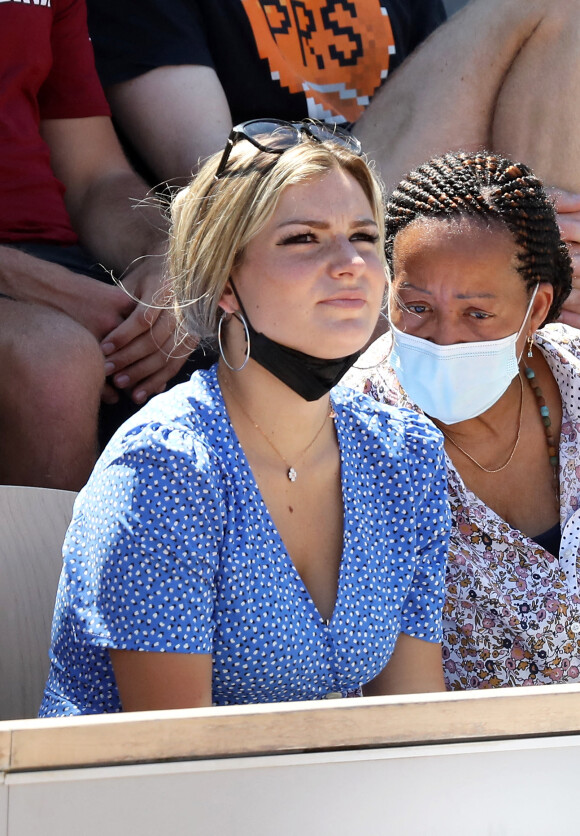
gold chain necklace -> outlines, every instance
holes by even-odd
[[[522,423],[523,403],[523,384],[521,374],[518,374],[520,385],[520,403],[518,427],[516,440],[512,450],[506,462],[498,468],[492,469],[488,469],[482,465],[462,447],[448,435],[446,430],[440,429],[449,442],[462,452],[465,456],[484,472],[491,474],[501,472],[509,465],[513,458],[519,443]]]
[[[223,380],[230,394],[240,410],[246,418],[264,438],[277,455],[284,463],[287,469],[286,475],[289,481],[295,482],[298,475],[296,468],[290,464],[258,424],[250,416],[235,395],[227,379],[224,376]],[[314,437],[303,451],[297,457],[296,461],[300,461],[317,440],[321,434],[326,424],[328,418],[335,419],[336,413],[330,401],[328,414],[325,417],[324,421]]]

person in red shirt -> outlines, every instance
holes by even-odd
[[[174,318],[168,311],[153,311],[140,304],[159,299],[163,289],[162,270],[166,233],[158,208],[142,202],[148,187],[133,171],[120,148],[94,66],[83,0],[44,0],[27,4],[5,0],[0,6],[0,306],[0,483],[79,489],[87,479],[98,453],[97,428],[101,399],[112,404],[124,390],[136,405],[162,389],[184,362],[183,350],[174,355]],[[113,283],[109,270],[122,277],[127,292]]]

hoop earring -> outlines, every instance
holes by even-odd
[[[528,348],[527,357],[532,359],[533,355],[533,336],[529,336],[527,342],[528,340]]]
[[[250,336],[248,326],[244,316],[241,312],[235,311],[231,314],[236,317],[242,324],[245,330],[246,344],[246,353],[244,361],[240,367],[233,367],[226,358],[223,347],[222,340],[222,325],[228,314],[223,309],[218,325],[217,338],[220,355],[225,364],[231,371],[236,372],[243,370],[247,364],[250,356]]]

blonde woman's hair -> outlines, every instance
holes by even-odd
[[[289,186],[301,183],[335,169],[342,169],[351,175],[360,185],[371,206],[374,219],[379,229],[381,258],[384,251],[384,213],[383,190],[380,181],[365,159],[335,142],[317,142],[305,136],[300,143],[279,155],[258,151],[251,143],[241,140],[233,149],[224,175],[216,180],[214,175],[221,157],[221,152],[211,157],[188,186],[177,194],[171,204],[171,231],[168,262],[175,311],[182,330],[206,343],[215,343],[220,312],[219,303],[233,268],[241,263],[248,243],[270,219],[284,190]]]

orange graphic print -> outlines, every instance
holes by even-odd
[[[395,51],[394,39],[387,11],[378,0],[241,0],[251,24],[260,57],[267,60],[272,77],[292,93],[305,93],[308,105],[308,112],[311,117],[333,121],[356,121],[388,73],[391,54]]]

